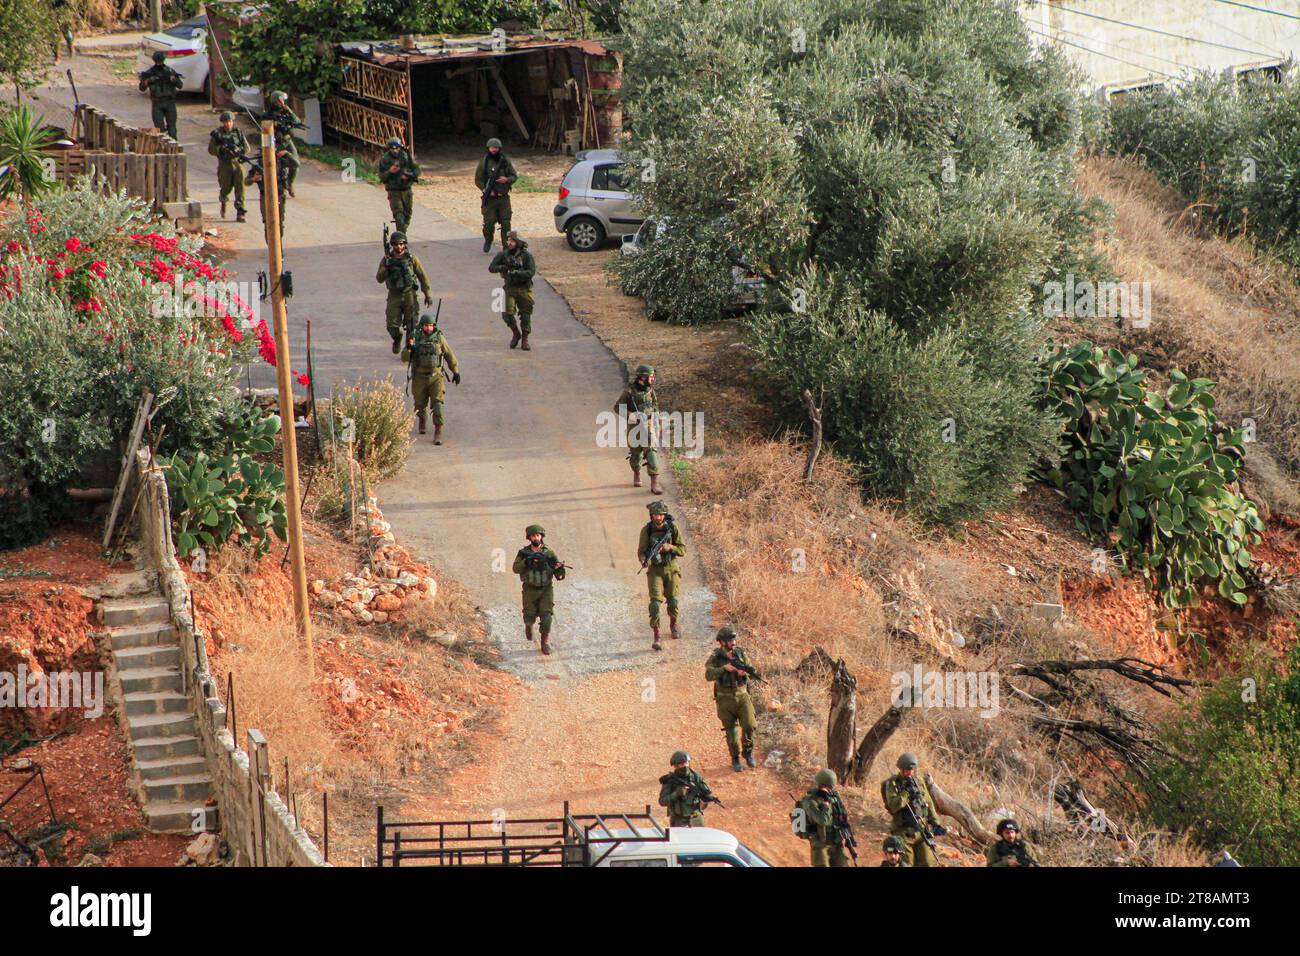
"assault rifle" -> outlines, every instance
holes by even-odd
[[[689,778],[683,778],[675,773],[670,773],[660,778],[660,785],[670,783],[685,788],[690,794],[694,796],[704,805],[715,803],[726,810],[725,804],[710,790],[702,789]]]
[[[832,827],[834,832],[840,837],[842,843],[849,853],[856,867],[858,856],[856,849],[857,842],[846,814],[833,813]]]
[[[1029,857],[1022,842],[1018,839],[1014,844],[1008,844],[1006,840],[998,839],[995,851],[1000,858],[1011,854],[1015,856],[1020,866],[1025,867],[1038,867],[1038,863]]]
[[[753,666],[731,655],[724,652],[719,648],[719,650],[731,665],[745,673],[750,678],[758,682],[766,682]]]
[[[530,569],[546,559],[545,555],[539,552],[532,552],[525,557],[526,567],[527,565]],[[576,569],[562,561],[557,560],[551,567],[553,572],[565,572]],[[562,578],[564,575],[557,575],[557,579]]]
[[[665,516],[664,531],[647,554],[645,559],[642,563],[638,574],[649,566],[658,555],[664,544],[669,543],[672,537],[674,526],[671,514]]]
[[[497,158],[495,168],[491,173],[487,173],[485,163],[485,183],[481,197],[481,202],[486,203],[497,185],[496,181],[497,177],[501,175],[501,170],[504,163],[504,153],[500,153]]]
[[[906,805],[905,809],[910,817],[913,825],[920,833],[924,841],[932,851],[937,852],[933,837],[937,835],[942,836],[947,832],[942,826],[936,824],[933,830],[924,823],[917,813],[914,804],[917,800],[921,799],[921,793],[918,785],[909,778],[905,778],[905,788],[912,797]]]

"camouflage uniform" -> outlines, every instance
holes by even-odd
[[[483,222],[484,252],[490,251],[496,227],[499,222],[503,249],[511,227],[511,217],[510,188],[517,179],[517,174],[510,160],[502,150],[495,156],[487,152],[476,168],[475,182],[482,195],[481,205]],[[489,148],[494,144],[499,149],[501,145],[500,140],[489,140]],[[496,178],[502,176],[506,177],[506,183],[495,183]]]
[[[687,766],[682,765],[683,774],[676,769],[658,779],[661,786],[658,803],[668,809],[670,826],[698,827],[704,825],[703,802],[698,793],[711,794],[711,790],[700,774]],[[683,789],[689,784],[693,785],[697,792]]]
[[[141,92],[148,91],[151,99],[151,117],[153,126],[165,132],[173,139],[177,139],[176,93],[183,87],[183,79],[177,71],[165,65],[165,55],[159,50],[154,56],[154,65],[140,74],[138,87]]]
[[[890,833],[900,839],[903,845],[902,859],[907,865],[915,867],[929,867],[937,865],[936,857],[917,828],[906,807],[912,805],[920,822],[931,828],[938,824],[937,813],[925,782],[916,773],[909,779],[898,773],[881,783],[881,794],[886,808],[893,818]],[[916,794],[911,788],[914,783]]]
[[[1007,819],[999,822],[997,829],[998,839],[992,844],[985,848],[986,864],[991,867],[1012,867],[1013,865],[1021,867],[1035,867],[1040,865],[1038,857],[1031,844],[1024,840],[1018,825],[1014,820]],[[1017,839],[1013,841],[1006,840],[1004,834],[1008,829],[1016,831]]]
[[[431,405],[432,419],[435,425],[435,444],[440,444],[441,429],[444,423],[443,412],[446,384],[443,371],[442,358],[446,357],[447,366],[452,373],[454,382],[459,383],[458,363],[455,355],[440,330],[433,328],[426,331],[423,323],[415,332],[402,353],[402,359],[411,363],[411,387],[415,410],[420,424],[420,432],[424,433],[425,407]]]
[[[740,761],[742,754],[749,766],[754,767],[753,755],[754,737],[757,727],[754,707],[748,688],[749,675],[742,673],[734,673],[725,669],[727,663],[750,664],[742,648],[734,646],[729,657],[725,649],[717,647],[707,660],[705,674],[706,680],[713,682],[716,713],[723,726],[734,770],[741,770]],[[725,627],[719,633],[720,641],[729,632],[734,640],[734,633]]]
[[[391,213],[399,231],[405,231],[412,220],[413,208],[412,184],[419,180],[420,169],[407,149],[401,146],[400,140],[389,140],[388,149],[378,160],[378,173],[386,190]],[[391,171],[392,166],[397,166],[397,171]]]
[[[279,216],[279,231],[282,238],[287,217],[286,191],[292,173],[297,167],[298,160],[287,153],[277,155],[276,169]],[[259,190],[259,203],[264,226],[267,220],[264,173],[260,163],[252,163],[245,178],[245,184],[257,183]]]
[[[531,320],[534,304],[532,289],[533,279],[536,273],[535,261],[524,240],[515,233],[510,233],[506,246],[493,258],[488,271],[502,275],[504,282],[504,294],[503,321],[513,332],[510,348],[517,347],[522,336],[522,349],[530,351],[529,336],[532,330]],[[514,251],[509,249],[510,240],[516,243]]]
[[[846,852],[843,832],[835,825],[848,826],[847,812],[832,782],[827,790],[818,784],[806,792],[799,802],[799,807],[802,811],[806,837],[809,841],[812,867],[846,867],[850,865],[849,856]],[[821,771],[818,775],[819,780],[830,771]]]
[[[641,529],[638,546],[638,560],[646,566],[649,602],[649,619],[654,637],[653,648],[659,650],[660,607],[666,598],[673,636],[677,638],[678,594],[680,587],[680,570],[677,559],[686,553],[680,529],[668,516],[663,527],[656,528],[652,519]],[[665,533],[669,535],[667,543],[673,546],[672,552],[661,549],[652,562],[646,564],[648,556],[654,545]],[[662,502],[655,502],[649,506],[652,516],[658,507],[667,516],[667,510]]]
[[[878,866],[885,868],[899,868],[910,866],[903,858],[904,848],[903,842],[897,837],[892,835],[887,837],[882,846],[882,851],[887,854],[891,852],[897,852],[899,856],[898,862],[891,862],[887,855]]]
[[[640,472],[643,459],[651,481],[651,494],[660,493],[657,480],[660,473],[656,449],[658,444],[658,408],[657,393],[648,379],[655,374],[652,366],[643,365],[638,367],[636,375],[620,395],[614,407],[616,413],[629,415],[627,440],[634,487],[641,486]]]
[[[522,585],[522,603],[526,638],[531,641],[533,621],[539,621],[542,652],[550,654],[548,641],[553,621],[554,597],[553,580],[564,580],[566,571],[554,551],[543,543],[540,548],[534,548],[530,543],[518,551],[512,566],[513,573],[519,574]],[[540,525],[532,525],[527,530],[528,534],[538,533],[544,536],[545,532]]]
[[[293,186],[300,164],[300,159],[292,130],[302,125],[297,115],[287,106],[287,102],[277,100],[278,94],[273,94],[274,104],[266,114],[266,118],[272,120],[275,125],[275,138],[277,151],[282,149],[292,157],[294,161],[289,171],[287,184],[290,195],[294,195]]]
[[[419,298],[422,293],[426,306],[431,302],[430,281],[418,258],[409,252],[400,256],[389,254],[382,258],[376,273],[376,282],[385,283],[388,290],[385,313],[387,330],[395,347],[400,343],[404,328],[409,326],[413,328],[419,308]]]
[[[246,156],[249,148],[245,134],[237,127],[233,126],[228,130],[221,126],[211,132],[208,147],[208,153],[219,158],[218,170],[219,198],[223,217],[228,199],[233,190],[238,221],[243,221],[246,213],[245,198],[245,186],[241,155]],[[229,113],[222,113],[222,121],[234,117]]]

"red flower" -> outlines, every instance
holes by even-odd
[[[302,373],[298,375],[297,381],[301,386],[306,387],[310,385],[310,378],[306,373]]]
[[[7,250],[11,253],[16,253],[22,250],[22,245],[15,238],[14,240],[10,240],[7,246]]]
[[[82,244],[80,240],[77,236],[72,236],[65,242],[65,248],[67,252],[75,253],[82,248]]]
[[[105,277],[107,269],[107,263],[103,260],[98,260],[89,264],[88,271],[96,277],[101,279]]]

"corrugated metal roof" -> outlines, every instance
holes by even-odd
[[[578,49],[587,54],[595,56],[608,55],[609,49],[597,41],[572,38],[562,39],[507,37],[505,50],[493,49],[491,36],[470,36],[466,37],[416,37],[414,50],[404,50],[396,40],[353,41],[337,44],[336,48],[349,55],[367,59],[382,65],[392,65],[409,62],[413,66],[431,63],[467,61],[522,54],[544,49]]]

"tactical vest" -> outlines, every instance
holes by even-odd
[[[153,102],[169,102],[175,100],[177,91],[173,78],[174,71],[167,67],[155,65],[146,72],[146,77],[149,93]]]
[[[724,671],[716,680],[715,694],[717,688],[732,690],[739,689],[746,689],[749,678],[743,672],[738,674],[728,671]],[[710,666],[721,667],[725,664],[737,661],[749,664],[740,648],[736,648],[731,660],[719,649],[715,649],[710,660]]]
[[[653,521],[647,523],[649,538],[649,549],[653,550],[660,538],[666,535],[665,544],[673,544],[673,526],[666,522],[662,528],[656,528]],[[671,564],[676,557],[676,553],[667,553],[661,547],[650,563],[657,566]]]
[[[643,389],[639,388],[634,380],[629,386],[628,393],[635,406],[632,410],[647,416],[653,415],[657,410],[657,397],[653,388],[649,387]]]
[[[531,277],[516,280],[513,276],[514,272],[524,267],[526,263],[522,248],[513,253],[506,251],[503,263],[505,284],[519,286],[531,287],[532,281]]]
[[[399,257],[391,256],[385,258],[385,267],[387,271],[386,285],[390,291],[400,293],[415,289],[418,285],[411,256],[407,255]]]
[[[545,587],[551,584],[554,577],[554,570],[550,556],[543,551],[534,551],[530,548],[523,548],[520,552],[525,562],[525,569],[520,576],[524,584],[536,587]]]
[[[485,157],[484,164],[486,190],[484,198],[494,194],[499,197],[507,195],[510,190],[510,183],[495,183],[496,178],[505,174],[506,162],[505,152],[501,152],[494,160],[490,154]]]
[[[435,331],[429,335],[422,332],[416,334],[412,348],[412,360],[416,369],[422,371],[431,371],[441,367],[442,340],[440,332]]]
[[[219,150],[228,150],[229,154],[219,153],[219,159],[228,162],[236,162],[236,154],[244,151],[244,144],[242,134],[236,129],[232,129],[228,132],[222,129],[212,131],[212,138]]]
[[[291,145],[292,128],[298,121],[297,115],[287,109],[278,107],[270,111],[268,116],[274,123],[277,142],[287,146]]]

